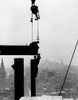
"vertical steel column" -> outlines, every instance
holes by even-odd
[[[15,83],[14,81],[15,85],[15,100],[19,100],[20,98],[24,96],[24,59],[22,58],[15,58],[14,61],[14,65],[12,67],[14,70],[14,75]]]
[[[35,59],[32,59],[31,62],[31,96],[36,96],[36,84],[35,80],[36,76],[35,74],[36,70],[35,72],[35,67],[36,67],[34,63],[35,61]]]

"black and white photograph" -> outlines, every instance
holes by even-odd
[[[28,100],[26,97],[30,98],[31,97],[35,100],[47,100],[78,100],[78,0],[0,0],[0,100]]]

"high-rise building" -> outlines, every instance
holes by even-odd
[[[0,88],[4,88],[5,87],[6,77],[6,72],[4,64],[3,59],[1,59],[1,63],[0,70]]]

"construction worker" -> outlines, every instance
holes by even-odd
[[[35,20],[36,20],[40,19],[39,10],[38,11],[38,6],[34,5],[32,5],[31,8],[32,14],[36,15],[35,16]],[[31,17],[31,23],[33,19]]]

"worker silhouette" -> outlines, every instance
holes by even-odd
[[[31,69],[32,68],[31,72],[33,76],[33,77],[37,77],[38,73],[38,65],[41,58],[39,53],[38,55],[33,57],[35,58],[31,60],[31,67],[32,65]]]
[[[35,17],[35,21],[36,20],[40,19],[39,10],[38,9],[38,5],[37,7],[34,3],[31,7],[31,11],[33,15],[34,13]],[[31,18],[31,23],[33,19],[34,18]]]
[[[32,82],[31,87],[31,96],[36,96],[36,78],[38,74],[38,65],[40,61],[41,57],[40,58],[40,54],[38,54],[34,56],[34,59],[31,59],[31,84]],[[34,91],[33,92],[33,90],[34,90]]]

